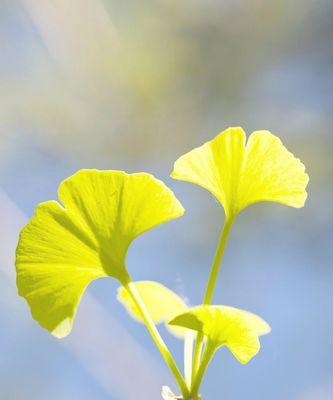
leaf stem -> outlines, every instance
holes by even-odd
[[[193,346],[194,342],[195,334],[192,330],[187,329],[185,330],[184,347],[184,374],[185,380],[189,388],[190,386],[191,388],[192,376],[193,353]]]
[[[221,231],[217,246],[208,281],[203,301],[203,305],[210,305],[212,299],[216,283],[220,266],[225,250],[228,238],[233,224],[236,216],[230,216],[226,218]],[[204,334],[198,333],[195,346],[194,353],[192,372],[192,381],[193,385],[196,380],[196,376],[199,372],[199,368],[203,345]],[[192,394],[193,387],[190,393]]]
[[[162,338],[159,333],[152,319],[151,318],[145,305],[133,282],[127,282],[124,286],[127,291],[135,304],[140,311],[143,320],[155,344],[159,350],[162,356],[176,380],[182,393],[183,398],[186,399],[189,397],[189,390],[185,381],[181,373],[178,368],[176,363],[174,359]]]
[[[210,362],[214,354],[216,347],[209,341],[207,341],[200,366],[196,375],[195,380],[191,389],[191,395],[193,399],[198,399],[198,393],[203,377]]]
[[[203,302],[206,305],[211,304],[212,297],[213,295],[220,266],[224,253],[229,235],[234,221],[235,217],[228,217],[226,219],[221,232],[218,243],[209,278]]]

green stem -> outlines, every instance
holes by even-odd
[[[208,341],[206,344],[201,363],[192,386],[191,391],[191,395],[193,399],[199,399],[198,394],[199,390],[203,377],[212,358],[214,354],[216,348],[212,343]]]
[[[229,235],[235,218],[236,217],[232,216],[226,218],[219,238],[215,255],[211,268],[210,274],[207,285],[203,301],[203,304],[207,305],[211,304],[212,299],[216,283],[220,266],[224,253]],[[202,333],[198,333],[194,351],[193,365],[192,370],[192,382],[196,381],[196,376],[198,372],[202,352],[204,335]]]
[[[225,221],[220,235],[216,252],[213,262],[204,298],[203,304],[207,305],[212,303],[211,302],[214,291],[217,279],[220,266],[224,253],[229,235],[234,221],[234,217],[228,217]]]
[[[200,363],[202,352],[203,346],[203,342],[204,336],[201,332],[197,334],[197,336],[194,349],[194,354],[192,368],[192,376],[191,381],[194,382],[197,374]]]
[[[124,286],[136,306],[139,310],[141,314],[143,320],[155,344],[159,350],[162,356],[176,380],[182,393],[183,398],[185,399],[189,397],[189,390],[185,381],[180,371],[179,370],[175,361],[169,350],[164,342],[157,329],[147,310],[145,305],[140,296],[136,288],[134,283],[128,281]]]

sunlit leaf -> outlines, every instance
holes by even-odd
[[[303,207],[307,196],[306,187],[309,179],[305,171],[304,165],[285,148],[279,138],[267,131],[256,131],[251,134],[246,144],[246,136],[242,128],[229,128],[220,134],[214,139],[180,157],[176,162],[171,176],[176,179],[194,183],[210,191],[221,203],[227,216],[235,215],[249,205],[256,202],[267,201],[276,202],[295,207]]]
[[[254,314],[231,307],[223,306],[199,306],[179,315],[169,322],[172,325],[181,326],[204,334],[207,338],[212,346],[216,349],[222,346],[227,346],[240,363],[247,363],[251,358],[257,354],[260,348],[260,344],[258,338],[260,334],[268,333],[270,329],[267,323]]]
[[[74,316],[80,299],[86,287],[93,279],[110,276],[125,284],[129,279],[125,264],[125,260],[128,247],[136,237],[149,229],[183,214],[183,208],[171,191],[160,181],[146,173],[128,174],[118,171],[81,170],[63,182],[59,188],[59,202],[49,201],[39,205],[33,217],[22,231],[20,237],[17,249],[16,265],[19,294],[25,298],[30,306],[33,317],[45,328],[58,337],[64,337],[70,332]]]
[[[185,311],[187,307],[184,301],[175,293],[163,285],[159,283],[151,281],[140,281],[134,283],[139,294],[147,309],[150,316],[155,324],[158,324],[167,322],[176,315]],[[130,295],[124,287],[119,287],[118,292],[118,300],[121,302],[132,317],[142,322],[141,313],[133,301]],[[176,326],[172,326],[166,325],[170,332],[176,336],[183,337],[184,335],[184,329]]]

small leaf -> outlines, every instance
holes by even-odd
[[[184,301],[175,293],[163,285],[159,283],[151,281],[139,281],[134,283],[139,294],[147,309],[150,316],[155,324],[158,324],[167,322],[176,315],[188,309]],[[128,293],[124,287],[118,287],[118,299],[124,306],[130,315],[138,321],[142,322],[141,314]],[[174,326],[169,326],[167,323],[167,327],[170,332],[176,336],[183,338],[185,329]]]
[[[249,205],[256,202],[267,201],[276,202],[295,207],[303,207],[307,196],[306,189],[309,178],[305,171],[304,165],[285,148],[279,138],[267,131],[256,131],[251,134],[246,144],[246,136],[242,128],[229,128],[212,140],[180,157],[175,163],[171,176],[176,179],[191,182],[200,186],[211,192],[219,201],[223,207],[227,216],[234,216]]]
[[[129,174],[119,171],[81,170],[63,182],[59,188],[59,199],[61,203],[50,201],[40,204],[36,209],[35,215],[21,232],[16,255],[17,285],[20,293],[29,303],[33,317],[45,328],[58,337],[64,337],[70,332],[78,304],[85,289],[92,280],[102,277],[113,277],[125,284],[130,278],[125,267],[125,260],[128,248],[135,238],[149,229],[162,223],[181,216],[185,211],[170,189],[151,175],[145,173]]]
[[[247,363],[253,356],[257,354],[260,348],[260,344],[258,338],[259,335],[268,332],[269,328],[268,324],[259,317],[254,314],[231,307],[223,306],[198,306],[174,318],[169,324],[183,327],[203,333],[215,349],[225,345],[241,363]]]

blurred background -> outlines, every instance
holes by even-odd
[[[214,299],[216,303],[231,305],[258,313],[272,325],[272,333],[262,339],[262,352],[246,366],[239,365],[226,350],[220,351],[211,365],[203,385],[204,399],[246,400],[331,400],[333,396],[333,242],[332,172],[333,128],[333,2],[326,0],[153,0],[129,1],[111,0],[0,0],[0,236],[0,398],[4,400],[158,400],[163,383],[174,388],[172,379],[143,327],[128,317],[116,299],[117,284],[111,279],[99,280],[90,286],[80,306],[72,334],[64,340],[55,339],[32,320],[26,302],[17,296],[14,268],[14,254],[19,232],[39,202],[56,198],[57,187],[62,180],[80,168],[124,169],[128,172],[147,171],[164,180],[174,191],[187,210],[184,217],[153,230],[138,239],[129,250],[128,265],[133,278],[158,280],[196,305],[201,300],[223,218],[223,211],[209,194],[199,187],[169,179],[173,163],[180,155],[210,139],[226,127],[241,125],[248,133],[257,129],[267,129],[280,136],[286,146],[304,161],[311,179],[306,207],[299,210],[272,204],[259,204],[247,209],[237,221],[227,250]],[[180,363],[182,358],[182,344],[160,329]]]

